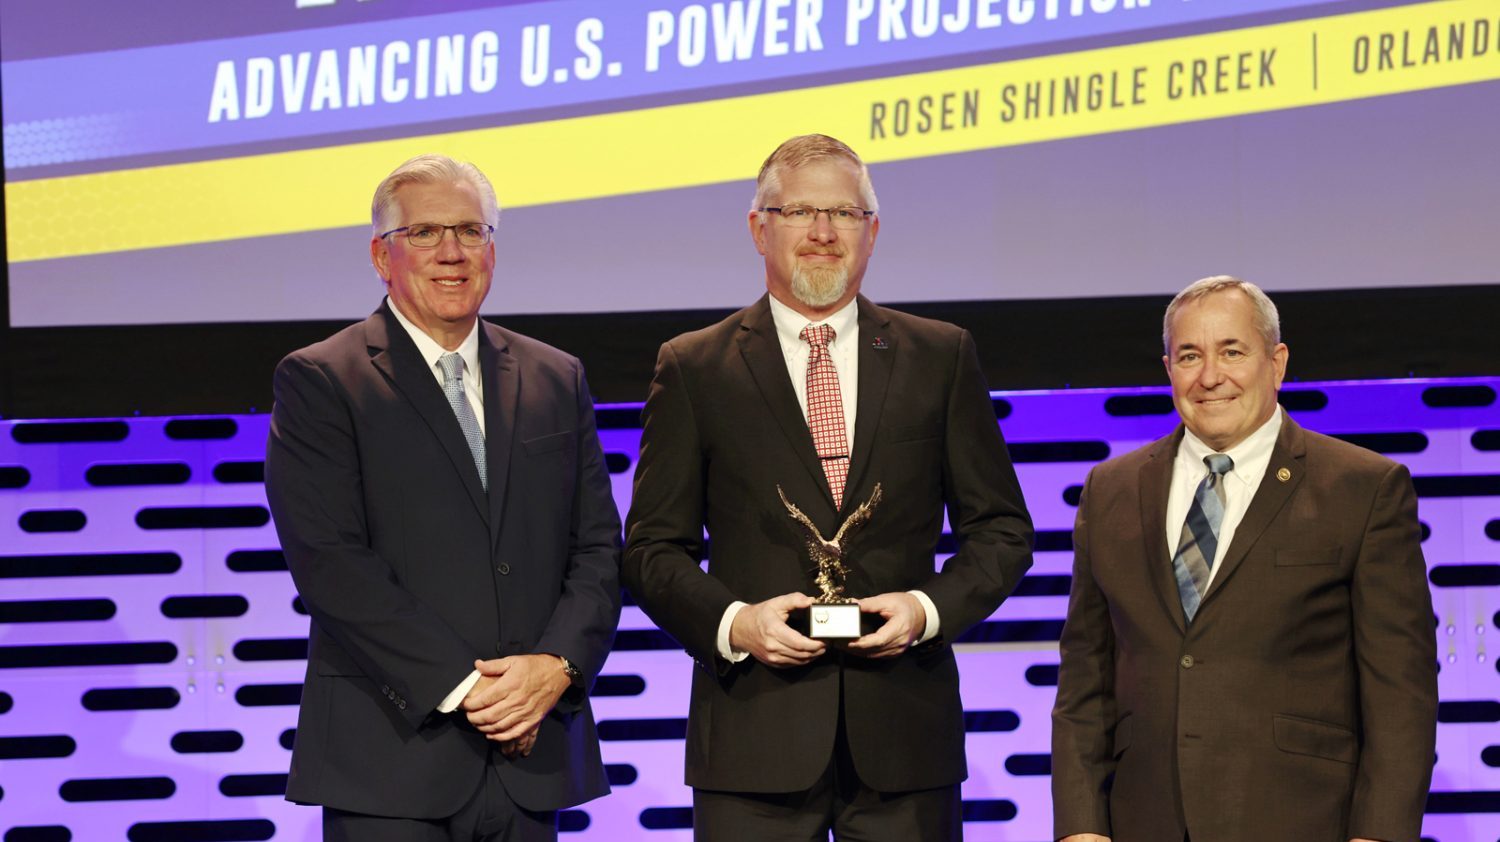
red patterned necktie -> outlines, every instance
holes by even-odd
[[[841,508],[844,489],[849,467],[849,454],[841,393],[837,373],[828,348],[836,335],[834,329],[827,325],[809,326],[801,331],[800,338],[811,346],[806,378],[807,416],[816,451],[828,482],[836,508]]]

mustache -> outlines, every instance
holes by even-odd
[[[840,257],[845,256],[846,250],[839,248],[806,248],[798,250],[797,256],[808,255],[819,255],[836,256]]]

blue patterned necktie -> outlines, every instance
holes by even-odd
[[[444,374],[443,391],[452,408],[469,447],[483,487],[488,490],[484,436],[466,395],[463,380],[464,361],[457,352],[450,352],[440,357],[439,362]]]
[[[1193,620],[1208,584],[1224,514],[1225,496],[1223,476],[1234,467],[1231,457],[1223,454],[1210,454],[1203,459],[1210,472],[1198,485],[1182,531],[1173,565],[1180,596],[1188,622]]]

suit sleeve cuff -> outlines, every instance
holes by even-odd
[[[476,670],[470,673],[463,681],[440,702],[436,709],[440,713],[450,713],[457,709],[459,705],[480,678],[480,672]]]
[[[916,643],[919,645],[925,643],[937,637],[940,632],[939,616],[934,603],[922,590],[912,590],[907,592],[915,597],[922,606],[926,619],[924,632]]]
[[[735,651],[731,648],[730,639],[730,633],[733,622],[740,610],[747,607],[747,603],[740,601],[734,601],[726,610],[721,619],[718,629],[716,645],[716,650],[719,657],[732,663],[737,663],[748,657],[748,653]]]

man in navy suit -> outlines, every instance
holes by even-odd
[[[311,617],[308,666],[287,794],[289,800],[323,805],[327,840],[555,840],[556,811],[608,793],[587,694],[609,651],[619,614],[619,525],[582,366],[569,354],[477,319],[491,282],[498,211],[493,189],[477,167],[430,154],[407,161],[376,188],[370,256],[389,296],[371,317],[284,359],[275,374],[275,404],[267,455],[267,493],[290,570]]]

